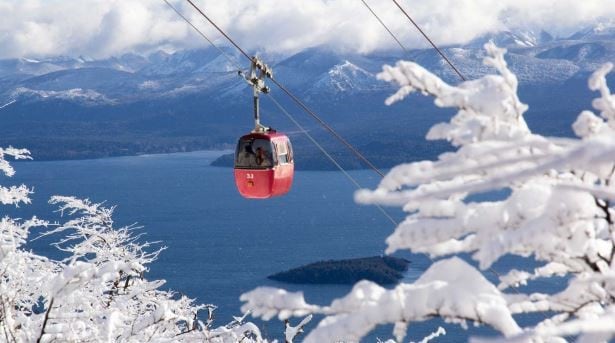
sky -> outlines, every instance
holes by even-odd
[[[31,58],[64,55],[100,58],[131,52],[143,53],[160,49],[168,51],[207,46],[206,42],[161,0],[0,0],[0,58]],[[337,50],[365,53],[396,48],[396,44],[359,0],[193,0],[197,4],[234,38],[245,49],[284,54],[290,54],[309,47],[327,45]],[[510,29],[545,30],[554,35],[563,37],[599,21],[615,24],[614,0],[398,0],[438,45],[462,44],[485,34]],[[426,47],[426,43],[390,0],[365,0],[408,48]],[[222,45],[228,44],[184,0],[169,0],[210,38]]]

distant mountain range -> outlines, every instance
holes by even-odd
[[[83,158],[228,147],[233,146],[237,137],[252,128],[251,95],[246,83],[237,75],[237,67],[212,47],[168,53],[159,51],[146,56],[131,54],[100,60],[83,57],[57,57],[41,59],[0,59],[0,144],[29,147],[37,159]],[[384,99],[396,89],[375,77],[384,64],[392,64],[401,59],[413,60],[452,83],[457,83],[456,75],[432,49],[414,50],[405,55],[398,51],[376,53],[365,55],[339,53],[325,47],[314,47],[291,56],[263,56],[274,69],[274,76],[303,99],[328,122],[381,166],[389,166],[411,159],[431,157],[447,148],[445,143],[424,142],[423,136],[431,125],[453,114],[451,109],[435,109],[432,99],[417,95],[402,103],[391,107],[383,106]],[[587,88],[587,75],[607,61],[615,62],[615,23],[601,23],[564,38],[555,38],[545,31],[512,30],[484,36],[462,46],[445,47],[444,51],[467,78],[476,78],[494,71],[482,64],[484,42],[491,40],[508,49],[507,61],[520,80],[521,99],[531,106],[526,118],[533,129],[544,134],[571,135],[570,125],[580,110],[589,108],[591,99],[595,97]],[[263,122],[291,133],[298,155],[306,158],[304,164],[326,168],[328,164],[268,99],[263,98]],[[344,150],[272,85],[272,95],[294,114],[299,121],[350,167],[360,167]],[[230,48],[223,48],[227,55],[247,68],[247,61]]]

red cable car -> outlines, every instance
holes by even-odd
[[[294,169],[292,147],[287,136],[277,132],[270,130],[263,133],[250,133],[240,138],[237,145],[234,170],[235,182],[240,194],[247,198],[258,198],[262,199],[285,194],[289,191],[293,181]]]
[[[268,93],[270,89],[264,85],[264,77],[272,77],[271,69],[253,56],[250,75],[246,79],[253,89],[255,127],[253,131],[243,136],[239,139],[235,153],[234,174],[236,186],[240,194],[246,198],[263,199],[286,194],[291,189],[294,173],[294,161],[292,148],[289,138],[285,135],[260,124],[259,109],[259,92]],[[261,71],[257,77],[256,70]]]

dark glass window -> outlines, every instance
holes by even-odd
[[[272,156],[272,149],[270,141],[263,139],[252,139],[249,138],[245,139],[240,139],[237,146],[235,158],[235,168],[254,169],[264,169],[273,167],[274,163]]]

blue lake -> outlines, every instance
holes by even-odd
[[[304,291],[308,302],[326,304],[349,291],[351,286],[331,285],[289,285],[267,280],[267,275],[320,260],[362,257],[382,254],[385,247],[384,241],[395,226],[374,206],[358,206],[353,201],[354,185],[340,172],[297,171],[292,191],[284,197],[267,200],[247,200],[240,197],[235,189],[232,169],[211,167],[209,163],[223,152],[194,152],[177,154],[153,155],[76,161],[14,162],[17,175],[11,179],[2,178],[2,185],[24,183],[34,188],[33,204],[16,209],[2,209],[12,215],[29,216],[35,214],[42,218],[57,218],[54,207],[46,203],[51,195],[73,195],[112,206],[117,205],[115,216],[116,227],[138,223],[149,241],[159,241],[167,248],[150,268],[147,278],[167,280],[165,287],[180,292],[201,302],[217,304],[216,323],[221,326],[240,313],[239,295],[263,284]],[[484,328],[465,331],[437,320],[412,325],[407,340],[421,338],[441,325],[449,332],[441,341],[465,341],[468,335],[491,335],[492,331]],[[419,276],[431,263],[424,255],[402,255],[412,261],[407,276],[409,282]],[[364,187],[375,188],[380,178],[370,170],[350,172]],[[267,336],[280,338],[284,323],[274,320],[260,325]],[[390,327],[378,329],[367,341],[375,341],[377,336],[384,339],[392,337]],[[47,244],[38,243],[32,248],[52,256],[53,252]],[[511,265],[525,262],[509,258],[498,266],[504,270]],[[396,220],[404,218],[398,209],[387,209]],[[543,287],[557,287],[546,282]]]

